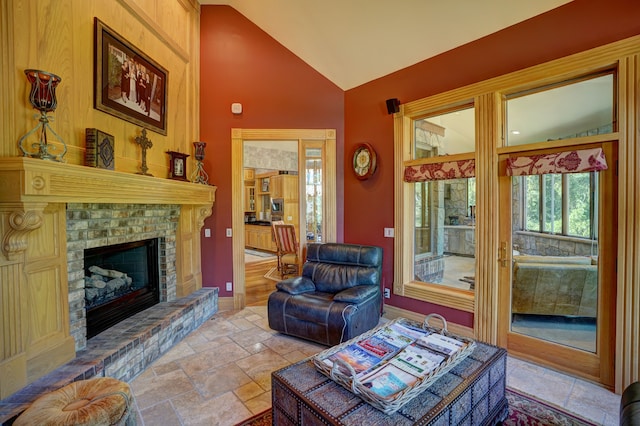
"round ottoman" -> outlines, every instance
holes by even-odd
[[[42,396],[32,403],[30,407],[21,414],[12,425],[16,426],[37,425],[47,426],[78,425],[94,426],[135,425],[135,413],[131,413],[132,398],[129,384],[113,378],[101,378],[77,381]]]

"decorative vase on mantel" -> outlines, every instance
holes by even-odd
[[[205,151],[206,143],[198,141],[193,143],[195,151],[196,167],[191,177],[191,181],[194,183],[209,185],[208,180],[208,176],[204,169],[203,165],[203,161],[205,156]]]

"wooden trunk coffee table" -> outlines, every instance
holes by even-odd
[[[311,358],[299,362],[272,373],[272,408],[274,425],[350,425],[354,426],[369,425],[492,425],[502,421],[507,417],[508,406],[505,394],[506,378],[506,351],[499,347],[477,342],[475,350],[425,390],[392,415],[386,415],[316,370]]]

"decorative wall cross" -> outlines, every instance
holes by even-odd
[[[147,138],[146,133],[146,129],[143,129],[141,136],[135,137],[135,143],[141,146],[142,150],[142,158],[141,171],[139,174],[150,176],[154,175],[147,173],[148,169],[146,161],[146,150],[152,147],[153,145],[151,140]]]

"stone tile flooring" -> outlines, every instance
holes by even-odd
[[[135,397],[139,425],[149,426],[198,425],[233,425],[271,406],[270,375],[272,371],[317,353],[325,347],[276,333],[267,326],[266,306],[256,306],[237,311],[219,312],[183,340],[130,382]],[[507,385],[604,425],[618,425],[619,396],[590,383],[509,357]]]

